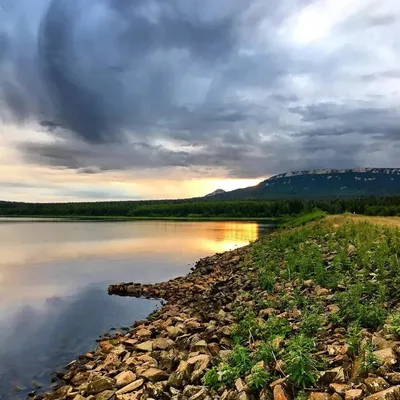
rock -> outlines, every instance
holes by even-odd
[[[139,379],[131,383],[117,391],[117,395],[129,393],[134,391],[138,389],[143,385],[144,381],[143,379]]]
[[[136,336],[140,337],[141,338],[150,338],[151,336],[151,331],[145,328],[142,328],[135,332]]]
[[[168,375],[165,371],[155,368],[151,368],[146,370],[140,375],[145,378],[152,382],[157,382],[168,379]]]
[[[330,313],[335,314],[339,312],[340,310],[339,306],[335,304],[331,304],[327,306],[327,308]]]
[[[207,355],[201,354],[199,355],[191,358],[187,361],[189,365],[193,365],[193,371],[190,379],[193,384],[195,382],[200,379],[211,362],[211,357]]]
[[[174,339],[184,334],[184,332],[180,327],[176,326],[168,326],[167,329],[166,328],[169,338]]]
[[[400,398],[400,386],[398,385],[399,386],[394,386],[390,388],[380,392],[365,397],[365,400],[399,400]]]
[[[159,338],[154,341],[153,346],[154,349],[164,350],[168,350],[170,348],[174,345],[174,343],[171,339],[165,338]]]
[[[86,382],[88,380],[89,374],[88,372],[78,372],[72,379],[71,383],[75,386],[79,386]]]
[[[281,385],[276,385],[273,389],[273,399],[276,400],[290,400],[289,396]]]
[[[389,347],[384,349],[373,352],[373,355],[379,360],[381,364],[388,366],[391,366],[397,363],[397,357],[393,349]]]
[[[196,352],[198,352],[204,354],[209,354],[208,345],[206,341],[205,340],[201,340],[197,342],[192,346],[191,351]]]
[[[331,370],[326,371],[322,372],[322,373],[319,379],[319,383],[324,384],[337,383],[341,383],[345,381],[344,371],[342,367],[338,367]]]
[[[391,384],[396,385],[400,384],[400,372],[390,372],[385,375],[385,377]]]
[[[78,394],[72,399],[75,400],[85,400],[87,399],[83,396],[79,394]]]
[[[131,371],[123,371],[115,377],[116,381],[116,386],[119,388],[121,388],[135,381],[136,377],[136,375]]]
[[[95,396],[95,400],[115,400],[116,396],[115,395],[115,391],[109,390],[107,390],[100,393]]]
[[[362,377],[366,376],[366,373],[363,367],[363,356],[361,355],[354,360],[352,371],[351,374],[351,381],[354,382],[359,382],[359,381]]]
[[[112,354],[116,354],[117,356],[122,358],[127,352],[126,348],[122,345],[121,345],[114,347],[111,351]]]
[[[351,255],[355,253],[356,251],[356,247],[354,245],[350,244],[349,244],[347,249],[348,255]]]
[[[205,387],[202,387],[199,391],[190,397],[189,400],[201,400],[210,399],[207,396],[207,391]]]
[[[238,400],[251,400],[251,398],[249,394],[245,392],[241,392],[240,394],[239,392]]]
[[[178,388],[182,388],[187,382],[189,380],[192,367],[185,361],[181,361],[176,371],[173,372],[170,376],[168,380],[168,384],[173,387]]]
[[[335,393],[330,396],[330,400],[343,400],[341,396],[337,393]]]
[[[345,392],[345,400],[358,400],[363,398],[363,391],[360,389],[352,389]]]
[[[186,385],[183,391],[183,395],[190,398],[195,395],[204,390],[205,388],[202,386]]]
[[[153,349],[153,345],[154,341],[148,341],[135,345],[135,349],[140,351],[151,352]]]
[[[91,394],[95,395],[99,393],[104,391],[113,389],[113,387],[115,383],[114,379],[108,378],[106,377],[102,377],[89,383],[86,389],[86,391],[90,396]]]
[[[386,390],[390,387],[390,386],[386,380],[381,377],[370,377],[365,380],[365,384],[367,388],[368,393],[371,394]]]
[[[330,293],[329,289],[318,287],[317,287],[315,292],[316,296],[324,296],[329,294]]]
[[[272,394],[268,388],[266,387],[262,389],[259,395],[259,400],[272,400]]]
[[[107,353],[114,349],[114,346],[108,341],[101,341],[99,344],[103,352]]]
[[[385,339],[381,336],[378,334],[374,334],[372,338],[372,343],[378,350],[382,350],[388,348],[393,348],[396,346],[395,342],[390,341]]]
[[[329,385],[330,388],[340,395],[344,395],[346,391],[352,390],[351,389],[351,385],[339,383],[333,383]]]
[[[208,350],[211,355],[215,357],[219,356],[220,350],[221,352],[220,346],[216,343],[213,342],[208,344]]]
[[[237,392],[239,393],[243,391],[247,388],[247,386],[244,381],[240,378],[236,380],[235,385]]]
[[[310,400],[329,400],[330,397],[328,393],[320,392],[311,392],[310,396]]]

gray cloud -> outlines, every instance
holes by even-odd
[[[19,146],[28,162],[73,169],[82,174],[99,173],[108,170],[175,167],[193,169],[224,168],[234,177],[254,177],[295,169],[396,164],[398,147],[394,146],[383,156],[388,142],[396,143],[400,137],[398,129],[400,118],[396,92],[389,96],[383,83],[400,76],[394,61],[399,60],[400,50],[392,39],[400,8],[376,10],[371,2],[360,2],[358,11],[342,18],[321,42],[302,44],[291,33],[291,22],[303,9],[320,4],[313,1],[275,0],[267,3],[261,0],[212,0],[189,2],[182,0],[140,0],[133,2],[122,0],[39,0],[33,4],[30,0],[0,0],[0,104],[0,119],[17,123],[37,123],[54,137],[49,143],[27,141]]]

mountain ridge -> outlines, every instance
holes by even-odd
[[[369,196],[395,196],[400,195],[400,168],[356,168],[352,169],[325,169],[303,170],[293,171],[279,174],[262,181],[256,186],[248,187],[214,195],[213,199],[227,200],[262,199],[337,198],[362,197]]]

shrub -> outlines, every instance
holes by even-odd
[[[248,382],[250,388],[256,390],[260,389],[266,385],[271,379],[271,377],[270,373],[261,366],[260,365],[256,365],[252,368],[251,373]]]
[[[302,335],[299,335],[290,341],[284,356],[285,371],[290,377],[290,378],[297,387],[305,388],[309,386],[314,386],[318,380],[319,374],[318,369],[319,363],[313,358],[312,354],[315,350],[315,344],[313,340]]]

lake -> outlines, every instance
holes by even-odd
[[[132,325],[135,320],[143,319],[159,305],[159,301],[108,296],[107,288],[110,283],[129,281],[151,283],[167,280],[187,273],[199,258],[245,245],[271,230],[271,226],[256,223],[236,222],[183,222],[161,221],[99,222],[44,221],[0,219],[0,399],[12,399],[25,398],[27,393],[34,389],[34,383],[49,386],[51,378],[50,374],[81,354],[94,349],[99,336],[110,330]],[[12,391],[16,388],[22,389],[17,393]]]

